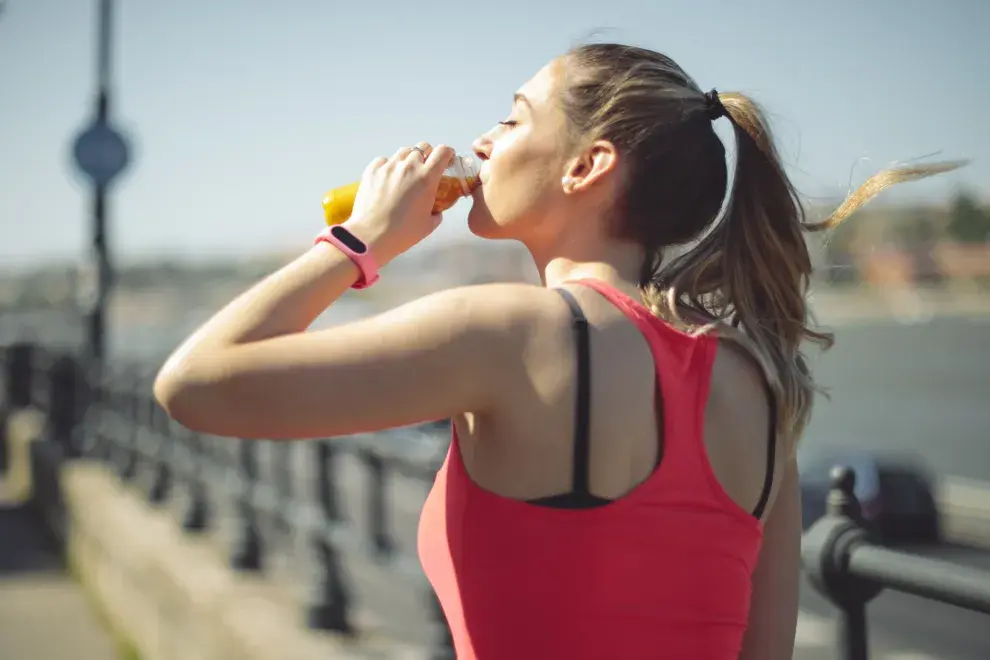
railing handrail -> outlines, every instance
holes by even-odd
[[[862,543],[851,547],[848,558],[848,571],[851,576],[874,583],[882,587],[974,611],[990,614],[990,572],[943,560],[916,555],[867,543]]]
[[[887,588],[979,612],[990,613],[990,572],[879,546],[874,541],[874,535],[863,517],[859,503],[854,494],[855,472],[849,466],[837,465],[832,471],[825,516],[814,523],[803,536],[801,552],[805,571],[812,585],[840,610],[837,643],[842,660],[864,660],[868,659],[866,604]]]

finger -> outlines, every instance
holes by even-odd
[[[414,150],[410,155],[414,155],[421,154],[422,161],[425,163],[428,159],[434,148],[428,142],[422,141],[415,145]]]
[[[396,151],[393,155],[390,160],[397,163],[402,161],[406,159],[412,151],[412,147],[408,146],[403,146]]]
[[[414,162],[425,163],[429,155],[432,151],[432,147],[427,142],[421,142],[412,147],[404,148],[400,160],[405,161],[410,161]]]
[[[388,159],[381,157],[375,157],[367,166],[363,174],[363,177],[366,177],[383,165],[388,162]]]
[[[429,176],[435,177],[439,179],[443,172],[451,163],[455,154],[455,149],[446,145],[439,145],[432,150],[430,155],[426,162],[426,166]]]

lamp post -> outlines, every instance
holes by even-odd
[[[106,310],[113,281],[113,272],[109,256],[107,236],[107,192],[111,184],[128,165],[130,148],[125,138],[113,125],[110,119],[111,82],[110,78],[111,68],[112,0],[99,0],[97,31],[97,83],[95,111],[90,121],[76,136],[73,146],[74,164],[88,179],[92,187],[93,202],[92,213],[91,250],[87,264],[93,280],[81,304],[87,311],[87,345],[89,356],[98,363],[102,363],[106,353]]]

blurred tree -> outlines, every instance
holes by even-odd
[[[907,250],[911,250],[930,245],[937,237],[938,231],[929,213],[921,209],[910,212],[905,212],[902,216],[895,219],[891,227],[892,237],[896,243]]]
[[[990,241],[990,211],[982,207],[974,196],[965,192],[960,192],[954,199],[950,214],[950,219],[947,229],[949,235],[954,239],[962,243],[981,243]]]

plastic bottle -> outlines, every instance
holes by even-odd
[[[443,172],[432,213],[440,213],[450,208],[460,199],[469,195],[480,185],[479,172],[480,167],[476,159],[470,156],[457,155],[450,166]],[[327,225],[339,224],[350,218],[359,186],[358,182],[332,189],[324,197],[322,203]]]

